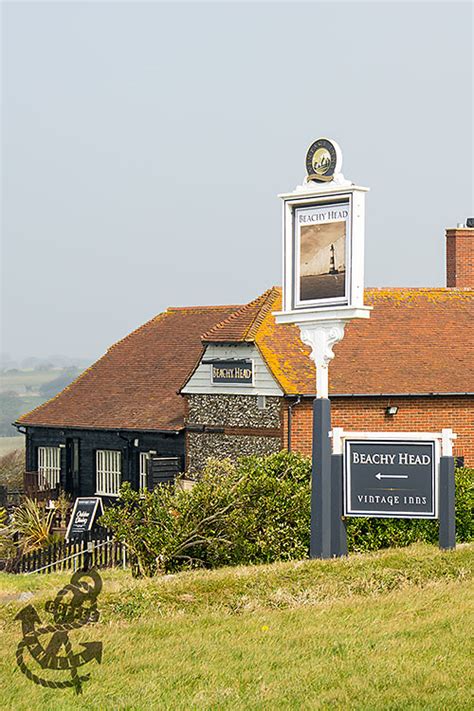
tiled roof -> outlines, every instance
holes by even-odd
[[[254,300],[243,306],[243,307],[215,326],[202,336],[203,342],[254,342],[260,326],[264,318],[271,313],[273,303],[280,293],[278,287],[272,287]]]
[[[298,328],[293,325],[277,325],[271,313],[281,309],[281,289],[273,287],[245,306],[224,306],[173,308],[159,315],[110,348],[107,353],[57,396],[19,419],[19,424],[30,425],[100,429],[177,430],[184,426],[184,401],[177,393],[198,364],[207,342],[255,342],[272,373],[286,394],[315,395],[315,368],[309,356],[309,348],[300,341]],[[353,321],[347,325],[345,338],[333,348],[336,355],[330,366],[330,394],[414,394],[474,392],[474,343],[472,337],[472,325],[474,321],[474,289],[394,289],[366,289],[365,303],[374,307],[370,319]]]
[[[370,319],[353,321],[347,325],[344,339],[336,345],[334,351],[337,356],[330,366],[330,394],[398,394],[459,393],[474,392],[474,342],[472,336],[474,317],[474,289],[389,288],[365,290],[365,304],[373,306]],[[255,342],[276,379],[287,394],[315,394],[315,366],[309,357],[310,349],[301,342],[297,325],[276,325],[272,312],[281,310],[281,288],[274,287],[217,325],[202,337],[205,342]]]
[[[226,318],[239,307],[239,305],[184,308],[172,308],[154,318],[111,347],[106,354],[53,399],[18,419],[22,425],[50,426],[99,429],[178,430],[184,426],[184,400],[177,392],[199,360],[203,351],[203,345],[199,336],[218,322]]]
[[[474,392],[474,341],[472,335],[474,319],[474,289],[366,289],[365,303],[374,307],[369,320],[355,320],[347,325],[344,339],[334,347],[335,358],[329,366],[329,394],[414,394]],[[291,325],[276,325],[272,314],[267,314],[261,324],[255,340],[272,373],[287,394],[315,394],[315,368],[309,357],[310,349],[300,341],[298,327]],[[281,294],[272,304],[272,311],[281,310]]]

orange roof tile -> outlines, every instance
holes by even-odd
[[[184,427],[184,405],[182,397],[177,394],[197,365],[207,342],[255,342],[272,373],[286,394],[315,395],[315,368],[309,356],[309,348],[300,341],[298,328],[293,325],[277,325],[271,313],[281,309],[281,289],[273,287],[244,307],[222,306],[171,308],[145,324],[110,348],[106,354],[57,396],[19,419],[19,424],[28,425],[101,429],[176,430]],[[347,325],[345,338],[333,348],[336,356],[330,367],[330,394],[414,394],[474,392],[474,343],[472,337],[472,325],[474,321],[474,289],[395,289],[366,289],[366,304],[374,306],[370,319],[353,321]]]
[[[366,289],[365,303],[374,307],[369,320],[354,320],[347,325],[344,339],[334,347],[335,358],[329,368],[329,394],[398,394],[461,393],[474,392],[474,341],[472,337],[472,326],[474,322],[474,289],[393,289]],[[256,343],[273,374],[287,394],[315,394],[315,368],[309,357],[310,349],[300,341],[298,327],[291,325],[277,325],[272,315],[266,314],[256,336]],[[272,311],[281,309],[281,297],[273,305]]]
[[[51,400],[19,418],[18,423],[25,425],[49,426],[99,429],[178,430],[184,426],[184,399],[176,393],[202,355],[203,347],[200,334],[228,316],[239,306],[233,305],[169,309],[143,325],[110,348],[105,355],[82,374],[70,385]]]

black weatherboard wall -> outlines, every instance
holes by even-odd
[[[100,449],[122,451],[122,482],[129,481],[134,489],[139,487],[139,454],[143,452],[156,451],[156,456],[179,457],[182,471],[184,466],[185,444],[184,431],[165,433],[134,431],[87,430],[58,428],[28,427],[26,435],[26,470],[33,472],[38,471],[38,447],[56,447],[64,445],[61,450],[61,486],[74,497],[94,495],[96,490],[96,451]],[[133,445],[138,438],[138,446]]]

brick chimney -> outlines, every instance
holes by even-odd
[[[459,227],[446,230],[446,267],[447,287],[469,287],[474,288],[474,227],[457,226]]]

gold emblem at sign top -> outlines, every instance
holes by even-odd
[[[328,182],[333,180],[335,172],[338,168],[338,160],[336,148],[336,144],[330,140],[325,138],[320,138],[313,143],[308,150],[306,157],[307,180],[314,180],[318,182]]]
[[[328,170],[331,166],[331,157],[329,152],[325,147],[317,149],[312,158],[312,165],[314,173],[319,176],[324,175]]]

